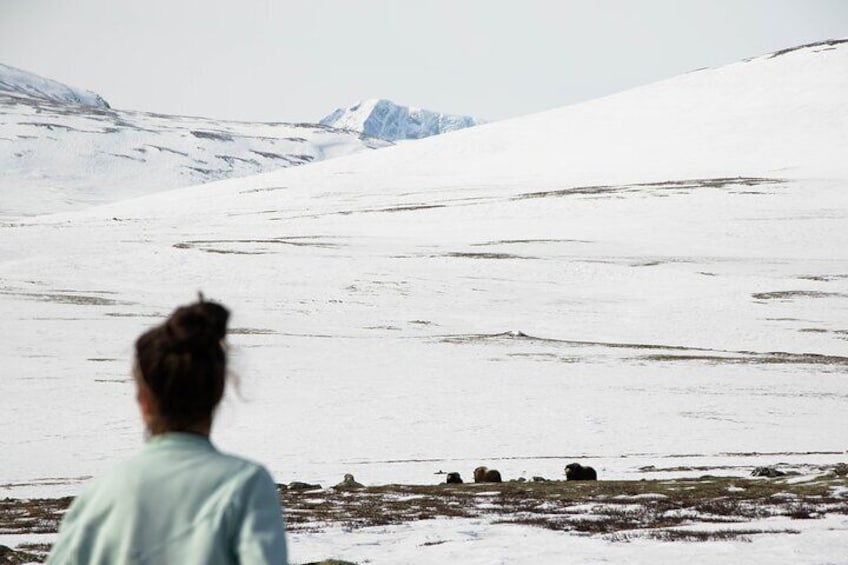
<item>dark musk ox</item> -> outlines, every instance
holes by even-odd
[[[484,466],[480,466],[474,470],[474,483],[489,482],[494,482],[498,483],[502,482],[501,473],[495,469],[490,469]]]
[[[446,484],[464,484],[459,472],[448,472],[446,479]]]
[[[578,463],[572,463],[565,466],[565,470],[566,480],[597,480],[597,472],[591,467],[587,466],[583,466]]]

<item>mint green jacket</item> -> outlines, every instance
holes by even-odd
[[[47,561],[51,564],[109,565],[124,564],[190,565],[195,564],[287,564],[287,554],[283,517],[275,485],[270,475],[262,466],[218,451],[206,437],[185,433],[168,433],[152,437],[139,455],[119,465],[87,488],[75,500],[63,519],[58,538]]]

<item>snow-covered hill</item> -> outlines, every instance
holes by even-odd
[[[69,86],[59,82],[39,76],[29,72],[9,66],[0,63],[0,93],[7,95],[45,100],[61,103],[76,104],[101,108],[109,108],[109,104],[99,95],[93,92]]]
[[[757,465],[778,464],[807,475],[845,459],[848,349],[848,41],[834,41],[784,51],[715,69],[698,71],[587,103],[269,174],[160,193],[99,208],[0,223],[0,311],[4,312],[1,449],[0,484],[15,492],[79,488],[80,476],[95,475],[137,450],[141,439],[129,369],[133,338],[199,289],[234,309],[230,340],[241,389],[223,405],[214,434],[217,444],[267,464],[279,482],[302,480],[331,486],[349,471],[363,484],[440,482],[438,471],[469,471],[481,464],[497,467],[506,478],[561,477],[563,464],[576,460],[595,466],[602,480],[748,474]],[[357,562],[423,562],[487,563],[506,558],[511,563],[553,562],[577,543],[586,562],[622,549],[612,538],[526,528],[507,538],[490,524],[425,521],[356,531],[350,535],[312,533],[293,539],[296,563],[336,554]],[[768,562],[777,548],[793,562],[839,562],[847,529],[840,515],[835,520],[764,521],[736,525],[768,532],[751,543],[664,545],[635,531],[621,556],[636,561],[696,556],[702,561]],[[529,547],[546,549],[543,559],[528,557]]]
[[[85,93],[8,67],[0,67],[0,182],[0,216],[32,215],[73,209],[115,201],[152,192],[260,173],[386,146],[391,144],[356,133],[314,124],[259,123],[233,122],[194,117],[174,116],[111,109],[95,95],[85,98]]]
[[[478,125],[481,121],[468,116],[449,115],[419,108],[401,106],[384,99],[369,99],[358,103],[345,109],[339,108],[321,120],[320,124],[361,132],[369,136],[391,141],[425,138]]]

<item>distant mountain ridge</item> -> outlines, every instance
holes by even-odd
[[[111,106],[99,95],[91,91],[69,86],[54,80],[45,78],[29,72],[6,65],[0,63],[0,92],[15,96],[19,96],[62,103],[70,103],[107,109]]]
[[[393,141],[424,138],[474,126],[483,122],[470,116],[451,115],[414,107],[402,106],[385,99],[370,99],[361,101],[346,109],[339,108],[321,120],[319,124],[362,132],[368,136]]]
[[[232,122],[198,117],[174,116],[114,109],[99,95],[0,64],[0,181],[0,215],[33,215],[69,210],[121,200],[154,192],[271,171],[387,146],[392,143],[357,133],[314,124]]]

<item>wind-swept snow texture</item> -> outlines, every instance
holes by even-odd
[[[109,104],[99,95],[90,91],[72,87],[59,82],[41,77],[32,73],[2,64],[0,64],[0,93],[61,103],[68,103],[103,108],[109,108]]]
[[[230,341],[241,393],[228,395],[212,436],[221,446],[266,463],[281,484],[296,480],[332,485],[349,471],[362,483],[430,483],[445,480],[436,471],[460,471],[466,479],[478,464],[498,468],[506,479],[537,475],[561,479],[563,466],[575,460],[596,468],[600,479],[749,474],[755,466],[780,463],[805,473],[845,459],[848,339],[848,43],[831,42],[692,73],[583,104],[269,174],[160,193],[84,211],[10,220],[0,225],[0,311],[4,312],[0,483],[9,493],[66,492],[139,449],[142,439],[129,372],[134,337],[202,290],[234,309]],[[443,521],[295,539],[298,563],[329,555],[376,563],[492,563],[507,551],[509,563],[551,562],[574,548],[586,561],[607,555],[642,563],[680,553],[718,564],[731,554],[740,562],[825,563],[844,553],[845,516],[827,521],[807,520],[798,534],[771,534],[754,543],[678,546],[640,539],[623,547],[607,539],[521,528],[504,538],[504,525]]]
[[[90,105],[80,104],[81,91],[64,90],[57,83],[0,65],[0,198],[0,216],[29,215],[69,210],[116,201],[152,192],[260,173],[386,146],[391,144],[356,133],[314,124],[248,123],[115,110],[88,98]]]
[[[368,136],[393,141],[425,138],[478,125],[480,121],[468,116],[450,115],[413,107],[401,106],[384,99],[372,99],[363,101],[345,109],[339,108],[321,120],[320,124],[362,132]]]

